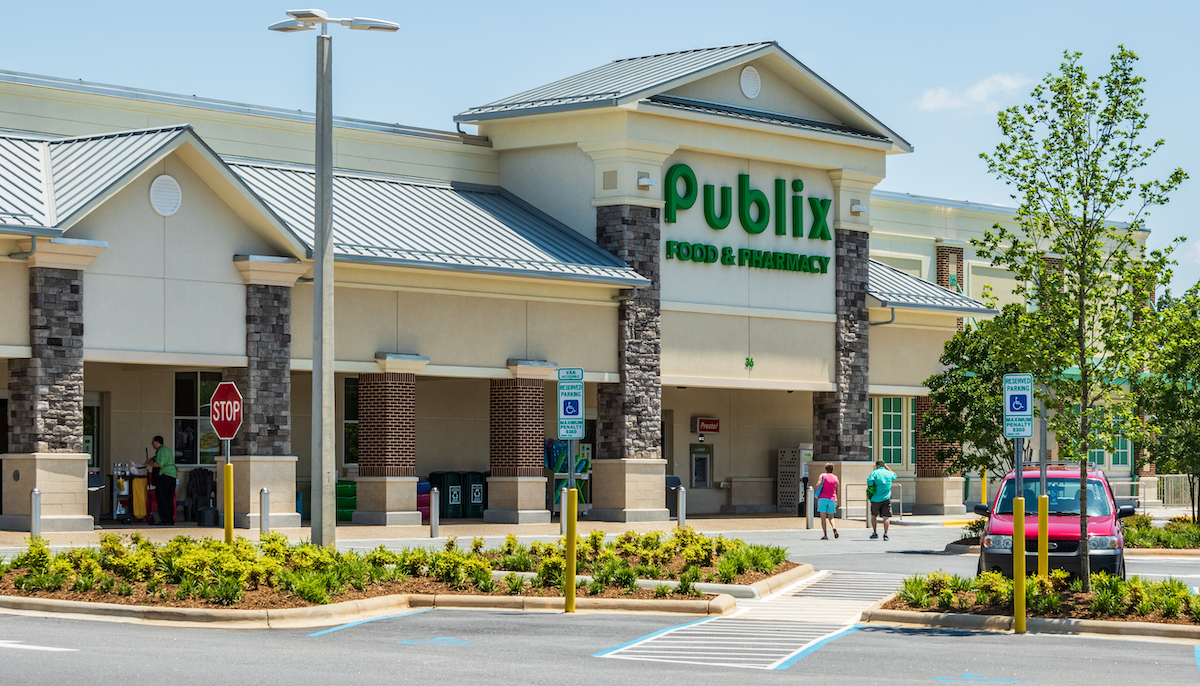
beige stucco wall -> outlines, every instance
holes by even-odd
[[[160,367],[86,362],[84,368],[84,392],[101,392],[107,421],[103,429],[104,453],[108,467],[117,462],[144,463],[153,436],[161,435],[173,446],[174,376],[177,369]]]
[[[663,344],[661,374],[672,382],[677,377],[692,379],[711,378],[714,382],[740,380],[748,383],[773,382],[792,385],[792,390],[832,383],[833,365],[834,323],[826,322],[674,311],[663,311],[661,316]],[[747,369],[745,360],[748,356],[754,359],[754,369]]]
[[[234,254],[274,254],[273,250],[239,218],[174,154],[137,179],[69,231],[67,237],[106,241],[109,247],[96,258],[84,274],[84,347],[90,349],[238,355],[245,355],[245,285],[233,262]],[[179,211],[171,217],[161,217],[149,204],[149,186],[159,174],[171,174],[179,183],[184,197]]]
[[[666,94],[733,105],[739,107],[762,110],[833,123],[841,123],[836,117],[797,91],[776,72],[772,65],[779,65],[775,59],[760,59],[748,63],[758,71],[761,85],[759,94],[753,100],[745,96],[740,85],[740,77],[745,65],[724,71],[709,77],[692,82],[671,90]]]
[[[0,260],[0,292],[7,295],[0,299],[0,322],[4,322],[5,326],[0,326],[0,345],[25,346],[30,345],[29,334],[29,271],[26,261]],[[7,250],[3,250],[4,255],[19,251],[15,241],[4,241],[10,244]]]
[[[776,477],[776,449],[812,442],[812,394],[808,392],[764,391],[664,386],[663,391],[663,408],[671,413],[671,453],[668,457],[667,473],[679,476],[688,488],[688,511],[694,513],[718,512],[721,505],[730,504],[728,488],[690,488],[689,447],[698,437],[690,431],[690,419],[695,416],[719,418],[721,422],[721,433],[705,435],[705,444],[713,447],[712,479],[714,486],[733,477]]]
[[[0,82],[0,128],[74,136],[187,123],[218,153],[306,164],[313,164],[313,124],[241,113],[215,111],[190,107]],[[495,185],[498,180],[497,154],[488,147],[419,137],[357,130],[334,126],[334,167]]]
[[[596,238],[596,213],[590,202],[594,185],[594,163],[577,145],[557,145],[530,149],[506,151],[500,158],[500,185],[520,198],[573,229],[586,239],[594,242]]]
[[[615,290],[595,287],[578,294],[568,288],[558,289],[555,296],[552,284],[536,284],[533,289],[498,279],[473,282],[461,277],[453,290],[434,287],[360,283],[355,286],[339,286],[335,291],[335,358],[374,364],[376,352],[414,353],[430,357],[430,365],[503,369],[508,359],[546,359],[564,366],[579,366],[590,372],[616,373],[617,307],[609,296]],[[293,290],[293,358],[311,359],[312,286],[301,284]],[[356,273],[347,270],[348,279],[368,278],[370,272]],[[492,284],[499,290],[488,292],[482,289]],[[569,295],[587,295],[591,299],[573,298]],[[418,275],[411,282],[423,283]]]
[[[945,343],[956,334],[955,319],[951,317],[940,317],[944,320],[939,327],[931,323],[921,322],[919,318],[903,312],[897,312],[896,323],[871,327],[869,335],[869,384],[922,387],[928,378],[943,369],[939,359]],[[872,321],[888,321],[889,311],[885,308],[872,308],[871,316]]]

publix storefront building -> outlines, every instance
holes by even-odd
[[[978,301],[986,285],[1007,294],[1012,278],[976,258],[968,241],[1012,214],[1003,208],[876,191],[890,155],[912,152],[910,144],[772,42],[625,59],[458,114],[456,122],[477,125],[477,135],[335,119],[335,242],[338,477],[357,482],[356,523],[419,525],[417,479],[449,471],[486,473],[485,520],[517,523],[547,521],[555,505],[555,372],[558,367],[583,367],[588,438],[582,441],[590,518],[623,521],[666,521],[668,477],[687,485],[689,513],[771,512],[780,507],[781,453],[809,450],[814,464],[831,462],[849,487],[863,483],[873,460],[884,459],[899,473],[905,507],[926,512],[962,512],[966,480],[945,473],[918,427],[943,344],[969,319],[993,313]],[[192,472],[215,461],[207,394],[221,379],[239,382],[248,419],[234,446],[236,523],[256,526],[259,488],[270,487],[272,512],[293,512],[311,477],[312,117],[301,113],[8,72],[0,74],[0,256],[0,368],[7,374],[1,527],[28,528],[28,489],[42,489],[46,531],[91,528],[85,489],[89,467],[107,475],[118,462],[141,462],[151,437],[163,434],[176,452],[183,495]]]

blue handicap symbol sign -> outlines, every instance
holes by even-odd
[[[580,412],[580,403],[578,399],[565,399],[563,402],[563,416],[579,416]]]
[[[1023,413],[1028,411],[1029,406],[1027,394],[1012,394],[1009,398],[1009,410],[1012,412],[1018,412]]]

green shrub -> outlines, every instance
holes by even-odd
[[[681,595],[692,597],[698,597],[702,594],[695,585],[699,576],[698,570],[693,566],[689,571],[681,574],[679,584],[677,590]]]
[[[474,537],[471,546],[471,552],[475,555],[481,555],[484,551],[485,541],[483,537]]]
[[[33,572],[47,572],[52,558],[47,541],[41,537],[26,537],[27,548],[12,559],[11,566],[17,569],[23,569]]]
[[[113,591],[116,581],[112,576],[103,573],[96,576],[96,586],[101,593],[110,593]]]
[[[972,576],[965,576],[953,575],[950,580],[949,585],[950,590],[959,593],[973,592],[976,587],[976,579]]]
[[[988,522],[988,518],[978,518],[971,521],[962,528],[962,538],[974,538],[978,539],[986,528]]]
[[[614,583],[622,588],[623,592],[628,593],[636,592],[638,589],[637,582],[638,578],[634,569],[627,566],[616,569],[613,578]]]
[[[952,607],[955,597],[952,591],[948,588],[944,588],[937,594],[937,604],[940,610],[948,610]]]
[[[446,541],[444,545],[444,551],[455,551],[457,548],[457,536],[449,536]]]
[[[598,556],[604,547],[605,533],[601,530],[594,530],[588,534],[585,540],[584,546],[593,558]]]
[[[672,593],[671,587],[665,584],[659,584],[655,587],[654,594],[654,598],[668,598]]]
[[[524,549],[520,546],[518,537],[514,534],[506,534],[505,541],[501,549],[501,554],[506,556],[514,554],[518,549]]]
[[[329,595],[326,577],[324,573],[313,570],[282,572],[279,577],[281,587],[285,590],[294,594],[308,602],[316,604],[325,604],[329,602]]]
[[[429,569],[431,556],[429,552],[422,548],[414,548],[400,552],[398,556],[397,569],[410,576],[424,576]]]
[[[1100,591],[1094,591],[1090,601],[1089,608],[1090,613],[1094,616],[1100,616],[1118,613],[1118,605],[1119,601],[1117,595],[1112,591],[1107,589]]]
[[[928,574],[925,578],[926,587],[929,594],[934,595],[940,594],[940,592],[950,586],[952,579],[951,575],[942,571],[940,569],[932,573]]]
[[[1148,529],[1153,527],[1153,521],[1150,516],[1143,514],[1135,514],[1135,515],[1125,518],[1124,523],[1127,530],[1134,529]]]
[[[132,595],[133,591],[133,587],[130,583],[122,581],[117,587],[116,592],[118,595],[127,597]]]
[[[370,565],[376,567],[384,567],[397,565],[400,561],[400,557],[394,552],[388,549],[381,544],[366,555],[364,560]]]
[[[587,590],[590,595],[600,595],[607,589],[605,584],[595,579],[587,584]]]
[[[542,559],[536,570],[536,576],[533,584],[543,588],[562,587],[565,569],[565,562],[562,557],[555,555],[551,555],[542,558]]]
[[[897,592],[897,598],[916,608],[924,608],[928,606],[930,600],[930,596],[926,578],[919,575],[913,575],[904,579],[901,587]]]
[[[741,572],[738,562],[739,561],[728,555],[720,561],[717,571],[717,576],[721,583],[729,584],[734,582]]]
[[[530,555],[523,549],[519,548],[511,554],[504,555],[500,562],[500,567],[507,570],[516,571],[532,571],[534,565],[534,561]]]
[[[75,577],[72,586],[72,590],[79,593],[86,593],[93,590],[95,583],[95,578],[91,575],[81,573]]]
[[[245,588],[241,580],[236,577],[230,576],[221,578],[211,585],[209,593],[209,600],[219,605],[230,606],[235,604],[241,600]]]
[[[517,595],[523,591],[525,583],[524,579],[514,572],[509,572],[502,580],[505,586],[505,591],[510,595]]]
[[[1183,600],[1178,596],[1167,596],[1162,600],[1160,609],[1164,618],[1173,619],[1179,617],[1183,606]]]

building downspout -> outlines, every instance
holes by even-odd
[[[10,253],[8,257],[15,260],[26,260],[37,252],[37,237],[32,237],[31,251],[24,252]]]
[[[874,326],[891,324],[895,322],[895,307],[890,308],[891,312],[891,317],[888,321],[873,322],[869,322],[869,326]]]
[[[615,302],[625,302],[637,298],[639,291],[640,287],[636,286],[632,286],[632,293],[628,295],[620,295],[612,296],[612,300]]]

